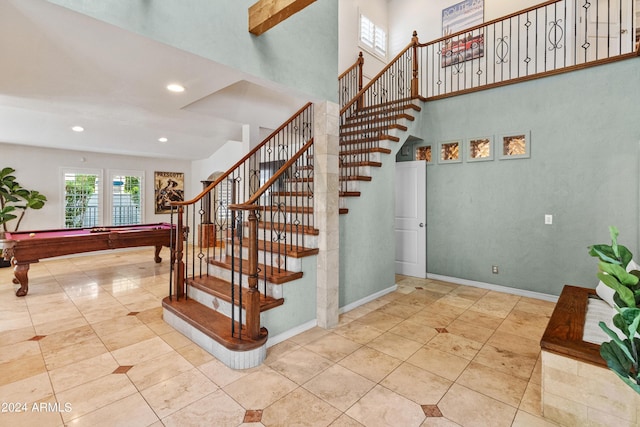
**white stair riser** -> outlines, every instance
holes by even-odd
[[[268,265],[272,264],[278,265],[282,268],[292,272],[297,272],[302,271],[301,258],[296,258],[288,257],[284,255],[277,255],[277,245],[274,245],[274,252],[258,250],[258,263],[265,263],[265,257]],[[247,261],[248,258],[248,248],[244,247],[241,250],[240,247],[235,247],[233,255],[239,258],[240,256]],[[227,255],[232,255],[232,251],[230,246],[227,246]],[[284,267],[286,262],[286,268]]]
[[[191,286],[189,286],[187,291],[189,298],[193,299],[196,301],[212,310],[231,318],[232,308],[230,302],[218,298],[206,292]],[[240,309],[240,306],[233,307],[234,313],[234,317],[236,321],[239,319],[240,312],[242,312],[242,318],[245,319],[246,314],[244,309]]]
[[[181,333],[206,351],[211,354],[227,366],[233,369],[246,369],[256,367],[262,364],[266,358],[266,343],[258,348],[247,351],[234,351],[226,348],[216,341],[206,335],[167,309],[163,309],[163,319]]]
[[[231,271],[225,268],[213,265],[209,265],[209,274],[216,277],[226,281],[231,282]],[[276,298],[280,298],[282,294],[281,289],[277,289],[283,285],[273,284],[267,281],[267,295]],[[264,276],[261,274],[258,279],[258,290],[262,293],[264,289]],[[242,276],[242,287],[248,287],[248,275],[244,274]],[[239,274],[235,272],[235,279],[234,283],[238,285],[239,279]]]

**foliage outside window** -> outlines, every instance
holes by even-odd
[[[65,173],[65,228],[70,228],[93,227],[100,225],[99,178],[98,174],[87,174]]]
[[[111,179],[112,187],[111,197],[112,199],[112,219],[111,221],[113,225],[142,224],[142,173],[117,173],[113,174]]]

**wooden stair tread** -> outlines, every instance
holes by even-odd
[[[397,129],[405,131],[409,128],[407,126],[395,123],[383,126],[365,127],[361,129],[356,129],[345,131],[341,131],[338,136],[347,136],[356,135],[364,133],[380,132],[384,131],[388,129]],[[345,126],[341,126],[341,129]],[[366,126],[366,124],[361,125]]]
[[[258,250],[262,251],[271,252],[275,255],[279,254],[293,258],[301,258],[315,255],[319,252],[319,248],[298,247],[298,248],[291,247],[290,243],[281,243],[262,240],[258,240]],[[248,239],[243,239],[242,247],[248,247]]]
[[[339,155],[343,156],[344,155],[354,155],[372,153],[377,152],[385,154],[391,154],[391,150],[389,149],[378,147],[372,147],[368,148],[358,149],[345,150],[341,150],[339,154]]]
[[[361,137],[347,138],[341,137],[339,144],[341,146],[352,144],[358,144],[385,140],[389,140],[395,142],[399,142],[401,138],[391,135],[383,134],[378,136],[372,137],[365,137],[367,138]]]
[[[347,214],[348,212],[348,208],[339,208],[339,214]]]
[[[361,196],[361,192],[359,191],[340,191],[339,193],[339,197],[359,197]]]
[[[293,233],[297,233],[309,235],[318,235],[319,231],[317,228],[311,227],[307,225],[303,226],[303,225],[296,226],[290,223],[286,224],[278,223],[273,223],[261,221],[258,221],[258,227],[264,229],[272,229],[276,231],[283,231]]]
[[[313,214],[313,207],[305,206],[275,206],[270,205],[266,206],[260,206],[259,209],[263,211],[269,211],[267,212],[277,211],[281,210],[281,211],[289,213]]]
[[[341,129],[367,125],[372,124],[377,124],[383,122],[390,122],[405,119],[410,121],[414,121],[415,117],[406,113],[402,113],[390,115],[386,115],[385,111],[381,111],[365,116],[357,116],[357,115],[348,117],[345,123],[340,126]],[[383,117],[377,117],[383,114],[385,114]]]
[[[380,167],[382,166],[382,162],[369,161],[357,161],[355,162],[346,162],[341,164],[340,167],[344,168],[351,167],[362,167],[366,166],[375,167]]]
[[[313,198],[313,192],[307,191],[275,191],[270,193],[272,196],[289,197],[304,197]]]
[[[259,277],[262,278],[266,275],[267,281],[274,284],[281,284],[299,279],[303,276],[303,272],[292,272],[282,269],[279,270],[275,267],[266,267],[262,264],[258,264],[259,273]],[[233,258],[237,269],[241,259],[228,256],[223,257],[225,258],[217,259],[213,259],[209,260],[210,264],[220,267],[231,270],[232,258]],[[248,275],[249,269],[249,263],[247,260],[243,260],[242,267],[243,274]]]
[[[259,339],[253,340],[243,334],[242,340],[231,335],[231,320],[227,317],[207,307],[192,299],[180,299],[165,297],[162,302],[163,307],[191,325],[209,337],[213,339],[228,349],[238,351],[249,351],[260,347],[266,343],[268,336],[267,330],[261,327],[261,334]],[[240,325],[236,323],[235,331],[240,331]]]
[[[415,111],[421,111],[421,107],[411,99],[407,98],[404,99],[396,100],[364,107],[358,108],[353,114],[362,114],[373,111],[380,111],[384,106],[384,110],[401,111],[408,109],[411,109]]]
[[[217,277],[211,276],[204,276],[188,279],[187,283],[191,286],[225,301],[231,302],[231,283]],[[272,297],[260,293],[260,311],[262,312],[281,305],[285,302],[283,298],[276,299]],[[233,285],[234,291],[234,295],[235,305],[239,304],[239,296],[238,292],[241,288],[237,285]],[[246,305],[248,288],[243,287],[242,290],[243,295],[242,308],[246,310]]]

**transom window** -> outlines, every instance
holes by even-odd
[[[386,32],[382,27],[378,26],[372,21],[364,15],[360,15],[360,43],[369,48],[377,55],[386,58],[386,47],[387,43],[386,38]]]

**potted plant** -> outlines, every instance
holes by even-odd
[[[37,191],[23,188],[16,180],[14,175],[15,169],[8,167],[4,167],[0,172],[0,251],[7,244],[5,240],[5,233],[8,231],[17,231],[25,214],[28,209],[41,209],[47,201],[46,197]],[[6,267],[10,264],[0,256],[0,266]],[[14,220],[18,220],[12,230],[9,230],[8,223]]]
[[[600,259],[598,277],[607,286],[615,291],[614,300],[617,312],[613,318],[614,327],[622,332],[619,336],[602,321],[598,324],[612,340],[601,344],[600,353],[610,369],[614,372],[630,387],[640,394],[640,339],[636,336],[640,323],[640,288],[639,283],[640,271],[628,267],[632,259],[632,254],[626,247],[617,244],[618,231],[616,227],[610,226],[611,245],[594,245],[589,248],[589,254]]]

